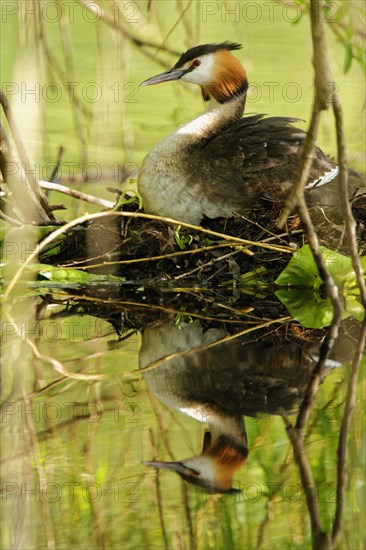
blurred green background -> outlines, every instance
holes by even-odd
[[[44,180],[49,175],[60,145],[66,146],[62,176],[84,173],[98,182],[98,168],[111,173],[111,181],[118,165],[139,165],[146,152],[163,136],[180,124],[196,116],[204,108],[198,87],[175,82],[139,90],[138,83],[162,71],[162,65],[154,60],[154,56],[172,67],[178,57],[152,47],[137,47],[131,43],[130,35],[147,42],[160,44],[179,53],[196,44],[229,40],[243,44],[243,49],[236,53],[246,68],[251,85],[246,106],[246,112],[298,117],[306,122],[310,119],[313,80],[310,27],[308,13],[301,14],[300,6],[307,2],[294,3],[271,1],[217,2],[195,1],[105,1],[98,3],[103,11],[92,13],[76,0],[72,2],[2,2],[2,84],[12,104],[36,170]],[[327,16],[331,63],[345,112],[345,128],[351,166],[361,170],[364,166],[365,125],[361,123],[364,115],[364,66],[354,58],[346,74],[350,52],[362,57],[362,39],[354,29],[363,30],[364,3],[356,0],[330,3]],[[319,144],[328,154],[336,155],[333,115],[327,111],[322,118]],[[340,19],[343,44],[331,29]],[[102,18],[102,13],[121,28],[125,35],[107,24]],[[20,8],[26,3],[27,11]]]
[[[116,348],[109,344],[117,339],[108,323],[90,317],[63,317],[62,321],[45,321],[37,345],[43,357],[36,357],[19,331],[3,340],[5,357],[3,394],[12,405],[3,415],[3,507],[4,519],[2,548],[132,548],[238,548],[311,548],[310,531],[305,499],[282,419],[273,417],[247,422],[251,458],[235,479],[244,492],[238,496],[204,496],[168,473],[162,473],[158,484],[154,471],[144,469],[139,461],[151,459],[155,450],[160,459],[168,459],[171,447],[177,460],[198,451],[201,445],[203,426],[152,401],[139,377],[123,378],[123,374],[136,368],[140,338],[134,335]],[[106,187],[119,185],[113,176],[117,166],[134,169],[157,140],[203,109],[199,90],[177,83],[138,90],[138,83],[161,71],[163,66],[153,59],[155,55],[171,67],[177,57],[152,47],[136,47],[128,36],[166,46],[179,52],[201,43],[229,40],[244,44],[238,56],[246,67],[251,84],[246,111],[310,119],[313,77],[310,28],[307,12],[300,19],[301,0],[296,5],[273,1],[210,2],[182,0],[101,1],[98,5],[122,28],[124,34],[106,23],[97,10],[94,15],[79,2],[15,2],[2,0],[1,79],[37,174],[45,180],[55,162],[59,145],[66,147],[61,180],[70,181],[70,171],[77,175],[85,173],[94,181],[73,183],[77,187],[113,199]],[[330,59],[345,111],[345,126],[350,165],[364,170],[364,66],[355,58],[350,65],[350,52],[360,56],[358,28],[364,32],[365,7],[363,1],[328,2]],[[319,496],[323,525],[329,528],[334,512],[337,441],[349,366],[337,369],[321,388],[314,418],[310,421],[307,445]],[[364,544],[364,470],[365,464],[364,419],[361,415],[366,388],[361,383],[350,441],[350,474],[342,548],[361,549]],[[327,111],[322,118],[319,145],[328,153],[335,155],[334,115]],[[35,304],[32,298],[22,298],[17,326],[34,327]],[[60,218],[93,211],[97,208],[53,194],[52,201],[65,203],[69,208]],[[70,372],[107,375],[107,379],[91,380],[64,379],[57,370],[57,360]],[[33,408],[32,422],[26,419],[25,406]],[[331,25],[335,25],[344,40],[340,42]],[[108,176],[100,181],[100,172]]]

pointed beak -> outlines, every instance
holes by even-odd
[[[151,461],[142,461],[142,464],[148,467],[153,467],[159,469],[163,469],[173,471],[179,474],[181,474],[186,475],[190,473],[192,474],[193,470],[185,466],[183,463],[179,462],[173,462]]]
[[[147,86],[156,84],[170,81],[179,80],[185,73],[186,75],[187,70],[181,69],[174,69],[174,68],[160,74],[150,78],[141,83],[140,86]]]

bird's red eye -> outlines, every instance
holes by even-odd
[[[201,63],[201,61],[197,59],[193,61],[191,67],[198,67]]]

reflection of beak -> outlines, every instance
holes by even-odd
[[[160,74],[150,78],[141,83],[140,86],[146,86],[175,80],[179,80],[185,73],[186,75],[187,70],[181,69],[175,69],[173,68]]]
[[[183,463],[179,462],[173,462],[151,461],[142,461],[142,464],[148,467],[152,467],[160,469],[164,469],[168,470],[173,471],[179,474],[188,475],[192,476],[192,474],[199,475],[199,472],[191,468],[186,467]]]

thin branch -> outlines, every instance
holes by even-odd
[[[23,227],[23,224],[19,221],[16,219],[9,216],[3,212],[0,212],[0,218],[3,219],[10,224],[15,226],[18,227]]]
[[[167,361],[174,359],[179,359],[193,353],[202,353],[202,352],[227,342],[234,340],[251,332],[268,327],[275,323],[283,324],[289,322],[292,318],[289,316],[280,318],[272,319],[260,324],[255,325],[233,334],[227,335],[212,342],[204,344],[200,346],[191,348],[187,350],[175,352],[162,357],[152,362],[147,366],[131,372],[132,373],[124,373],[125,375],[129,375],[133,373],[139,375],[139,376],[158,367]]]
[[[293,254],[294,250],[290,247],[276,245],[272,245],[265,243],[251,241],[209,230],[202,227],[190,224],[177,220],[160,216],[136,212],[121,212],[109,211],[108,213],[100,212],[93,214],[86,214],[67,223],[50,234],[34,248],[31,254],[29,254],[16,273],[4,293],[3,298],[6,299],[14,288],[22,274],[27,267],[47,245],[54,241],[58,237],[70,229],[75,226],[91,220],[109,216],[110,217],[115,217],[140,218],[161,221],[168,224],[178,225],[184,227],[216,237],[223,240],[232,241],[239,244],[273,250],[286,253]],[[242,252],[252,257],[253,252],[243,247]]]
[[[63,16],[60,19],[60,32],[61,44],[64,57],[65,71],[67,82],[73,82],[77,81],[75,74],[71,35],[70,30],[70,22],[68,16],[67,18],[63,12]],[[88,157],[88,152],[87,133],[86,126],[80,115],[82,115],[75,104],[75,108],[72,109],[75,129],[80,143],[80,152],[82,164],[83,166],[86,162]],[[45,35],[44,24],[41,17],[40,25],[41,25],[43,41],[45,40]]]
[[[124,265],[157,261],[184,256],[197,254],[208,251],[230,246],[239,246],[234,243],[225,242],[220,244],[204,247],[197,248],[190,250],[181,250],[176,252],[141,258],[135,258],[127,260],[119,260],[102,262],[94,264],[88,264],[85,266],[80,265],[86,263],[90,260],[78,260],[67,263],[61,263],[59,267],[71,267],[75,268],[76,265],[79,270],[87,270],[105,266]]]
[[[307,386],[297,419],[296,424],[297,429],[303,431],[306,425],[316,396],[327,357],[338,335],[338,329],[342,316],[342,308],[339,296],[338,288],[328,270],[320,250],[318,239],[305,202],[304,196],[300,196],[298,208],[301,219],[304,226],[306,236],[312,251],[320,275],[326,286],[327,292],[332,304],[333,310],[333,316],[332,323],[324,339],[319,352],[319,359],[313,371]]]
[[[285,411],[283,411],[283,416],[288,434],[293,447],[295,461],[299,467],[302,483],[306,497],[309,512],[312,526],[312,532],[321,531],[319,506],[316,496],[316,492],[309,462],[304,449],[304,440],[301,432],[291,424]]]
[[[332,536],[334,545],[338,544],[343,524],[345,492],[347,483],[348,451],[348,437],[354,409],[356,405],[356,384],[360,365],[366,342],[366,323],[363,323],[360,333],[357,348],[353,359],[351,375],[348,386],[345,406],[340,433],[337,454],[338,458],[337,479],[337,493],[335,518],[333,524]]]
[[[41,489],[47,486],[47,477],[46,470],[43,464],[37,436],[31,412],[32,408],[31,407],[30,400],[23,394],[23,400],[25,407],[25,422],[30,438],[34,461],[40,484]],[[46,535],[47,545],[48,550],[56,550],[56,545],[54,527],[52,521],[52,517],[49,502],[48,500],[41,498],[41,512]]]
[[[312,111],[311,120],[304,143],[300,165],[301,167],[300,176],[298,180],[292,187],[287,199],[283,210],[277,224],[277,228],[283,228],[289,216],[293,210],[299,203],[300,197],[304,195],[304,191],[313,161],[314,150],[319,128],[321,110],[319,106],[317,98],[315,97]]]
[[[163,46],[165,43],[173,33],[178,26],[182,20],[184,24],[184,17],[187,12],[190,8],[193,0],[189,0],[185,7],[182,8],[180,13],[178,17],[169,30],[165,36],[162,42]],[[160,51],[161,47],[159,47]],[[179,53],[178,56],[180,55]]]
[[[180,56],[181,52],[169,48],[161,45],[138,38],[132,34],[125,28],[120,25],[114,18],[108,15],[106,11],[102,9],[100,5],[93,3],[88,0],[78,0],[84,7],[95,15],[96,13],[99,19],[115,30],[122,34],[126,38],[127,38],[136,46],[141,50],[144,55],[158,62],[163,66],[167,68],[171,68],[169,64],[162,60],[157,58],[155,54],[151,54],[146,48],[153,48],[159,51],[163,50],[175,56]]]
[[[296,429],[303,433],[308,421],[318,390],[321,380],[322,373],[325,367],[328,354],[337,338],[340,319],[336,319],[332,324],[323,342],[319,352],[320,357],[315,367],[309,380],[308,385],[305,391],[296,422]]]
[[[39,183],[40,187],[47,190],[56,191],[78,199],[100,206],[104,208],[111,209],[115,206],[115,202],[110,201],[88,194],[75,190],[63,185],[57,183],[40,180]]]
[[[165,550],[169,550],[170,547],[168,539],[166,526],[163,507],[163,501],[160,482],[160,472],[157,468],[155,475],[155,485],[157,501],[158,506],[159,520],[163,537]],[[153,449],[153,455],[155,461],[157,455],[155,438],[152,430],[150,428],[149,432],[151,445]]]
[[[21,177],[22,190],[18,190],[18,185],[14,185],[14,194],[19,195],[21,199],[16,206],[21,210],[23,215],[28,219],[35,222],[41,221],[43,224],[55,219],[50,206],[45,196],[41,191],[38,185],[27,154],[15,121],[13,113],[7,98],[3,91],[0,89],[0,101],[9,125],[10,130],[17,149],[18,153],[23,169],[24,182]],[[24,186],[27,192],[26,198],[31,202],[32,209],[28,201],[24,201]],[[28,190],[26,185],[29,185]]]
[[[188,277],[195,273],[200,272],[204,270],[209,267],[211,267],[217,263],[223,260],[230,258],[235,255],[241,252],[240,248],[221,256],[215,257],[208,261],[202,264],[179,275],[174,277],[174,282]]]
[[[54,358],[40,353],[35,343],[27,337],[26,342],[31,348],[35,356],[38,360],[44,361],[48,363],[53,367],[55,371],[61,374],[66,378],[86,381],[103,380],[108,379],[108,375],[104,374],[88,375],[77,373],[69,372],[66,370],[61,362]]]
[[[58,150],[57,158],[55,166],[52,171],[50,178],[51,182],[55,182],[58,178],[59,171],[61,167],[63,160],[65,152],[65,148],[61,145]]]
[[[167,306],[152,305],[140,301],[122,300],[117,301],[109,300],[108,303],[111,306],[118,306],[135,307],[136,309],[157,311],[162,312],[165,314],[179,315],[183,314],[181,309]],[[217,321],[217,316],[212,315],[212,316],[200,314],[195,311],[188,310],[183,313],[188,317],[191,317],[195,319],[201,319],[205,321]],[[242,319],[224,318],[220,317],[220,322],[224,324],[233,325],[247,325],[247,321]],[[105,299],[99,299],[83,296],[82,301],[85,302],[101,303],[105,305]],[[68,291],[66,299],[78,301],[80,300],[80,296],[71,294]],[[56,288],[52,291],[54,296],[59,292],[61,298],[65,299],[66,294]],[[288,318],[284,318],[281,320],[291,321],[290,315]],[[252,328],[247,330],[251,333]],[[186,291],[186,289],[181,289],[182,291]],[[261,328],[259,325],[257,328]],[[128,374],[130,377],[131,373]]]
[[[321,111],[327,109],[330,103],[329,90],[329,86],[332,86],[333,81],[328,59],[328,51],[325,31],[324,12],[324,0],[310,0],[310,15],[313,50],[314,82],[315,90],[311,121],[305,141],[300,164],[300,177],[296,183],[292,188],[278,223],[279,228],[283,226],[289,214],[298,203],[300,197],[304,192],[304,188],[308,178],[313,158],[315,144],[317,137]]]
[[[335,546],[339,541],[343,524],[345,491],[347,480],[348,453],[347,440],[352,417],[356,402],[356,385],[358,372],[366,340],[366,288],[364,276],[358,252],[356,236],[356,226],[349,200],[348,191],[348,177],[346,148],[344,135],[342,106],[338,97],[333,97],[333,108],[336,124],[339,173],[339,191],[346,232],[350,249],[350,253],[362,301],[365,311],[365,318],[362,326],[356,351],[353,359],[351,377],[348,386],[345,409],[343,416],[337,452],[338,457],[336,510],[332,533],[332,538]]]
[[[358,286],[360,291],[361,298],[366,316],[366,285],[358,251],[356,233],[356,223],[354,219],[349,199],[348,188],[348,180],[347,157],[344,130],[342,105],[338,96],[334,96],[332,104],[336,123],[337,137],[338,162],[339,170],[339,193],[341,201],[341,205],[343,216],[345,223],[345,229],[349,245],[353,268],[355,272]]]
[[[306,203],[304,195],[304,189],[311,168],[320,119],[321,111],[328,108],[329,102],[335,100],[329,98],[327,91],[333,83],[329,63],[325,30],[324,11],[324,0],[310,0],[310,15],[313,49],[313,57],[315,90],[311,121],[302,154],[300,175],[298,180],[292,189],[278,224],[281,227],[294,207],[298,207],[300,217],[320,275],[326,286],[327,292],[333,307],[333,317],[331,326],[320,348],[319,359],[314,368],[302,401],[295,425],[291,425],[284,413],[287,429],[292,445],[295,459],[298,466],[306,497],[308,510],[310,515],[313,545],[313,549],[332,548],[333,544],[331,534],[323,531],[321,526],[319,504],[315,489],[311,468],[304,446],[304,432],[319,386],[323,370],[329,353],[337,336],[342,314],[342,308],[337,287],[328,270],[320,251],[318,239]],[[337,128],[338,150],[342,155],[340,159],[340,183],[343,201],[348,200],[346,187],[347,183],[347,171],[345,161],[345,150],[343,138],[343,128],[339,117]],[[349,227],[353,226],[347,212]]]
[[[2,182],[7,180],[7,167],[8,161],[11,155],[11,144],[1,120],[0,121],[0,170],[2,178]]]

